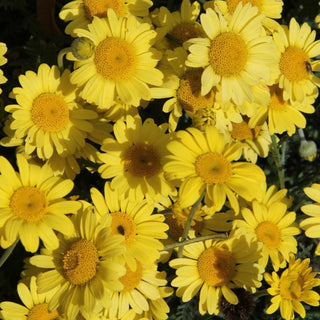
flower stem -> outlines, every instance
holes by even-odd
[[[279,181],[280,188],[283,189],[285,188],[284,177],[283,171],[284,159],[284,155],[280,156],[279,148],[276,140],[276,136],[274,135],[271,136],[272,144],[272,153],[273,157],[277,170]]]
[[[180,243],[186,241],[187,238],[190,230],[192,221],[197,209],[203,198],[205,194],[205,191],[203,191],[199,198],[193,205],[190,211],[186,224],[182,237]],[[184,244],[183,243],[180,247],[179,245],[178,257],[182,257],[183,253],[183,248]]]
[[[223,240],[227,238],[227,236],[222,234],[211,234],[213,235],[209,235],[200,237],[193,238],[188,240],[183,241],[185,242],[180,242],[174,243],[165,247],[164,249],[160,250],[161,251],[166,251],[174,249],[174,248],[179,247],[179,248],[189,244],[198,242],[212,239]]]
[[[19,240],[19,238],[17,238],[13,244],[7,248],[3,254],[0,259],[0,268],[2,267],[13,251],[17,244]]]
[[[61,52],[58,53],[57,60],[57,64],[61,72],[62,72],[64,68],[64,64],[63,61],[64,57],[70,50],[69,46],[68,48],[65,48],[59,51]]]

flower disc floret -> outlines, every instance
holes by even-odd
[[[98,251],[93,243],[85,239],[81,239],[71,244],[69,249],[64,253],[63,258],[63,267],[64,273],[69,282],[75,285],[84,285],[89,281],[96,275],[97,269],[97,265],[99,261]]]
[[[209,51],[209,61],[213,69],[218,75],[223,76],[231,76],[240,74],[241,71],[243,71],[246,65],[248,57],[247,48],[244,40],[238,34],[231,32],[226,32],[221,34],[214,38],[211,44]]]
[[[59,314],[55,309],[53,312],[49,312],[48,309],[48,303],[41,303],[32,307],[29,311],[27,316],[27,320],[56,320],[59,315]]]
[[[107,16],[107,10],[110,9],[110,8],[114,10],[118,17],[123,16],[125,13],[125,1],[123,0],[106,0],[102,1],[98,0],[83,0],[83,4],[88,18],[90,20],[92,20],[94,16],[98,16],[98,17],[102,18]]]
[[[125,239],[124,240],[123,244],[133,241],[136,235],[136,226],[134,222],[130,216],[124,213],[120,212],[113,212],[115,213],[111,213],[112,218],[111,229],[111,234],[116,234],[123,235]]]

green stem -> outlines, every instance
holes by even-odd
[[[221,234],[212,234],[214,235],[210,235],[194,238],[190,239],[183,242],[174,243],[171,245],[166,246],[164,249],[160,250],[161,251],[166,251],[171,250],[177,247],[182,247],[182,246],[198,242],[213,239],[222,240],[226,239],[226,236]]]
[[[70,47],[68,47],[63,49],[58,53],[57,60],[57,64],[61,72],[62,70],[63,72],[64,67],[63,60],[65,55],[70,51]]]
[[[186,241],[187,238],[190,230],[192,221],[197,209],[203,198],[205,194],[205,191],[203,191],[199,198],[194,204],[191,209],[188,217],[184,231],[180,242],[182,242]],[[183,253],[183,246],[185,245],[183,245],[179,247],[178,256],[179,258],[182,257]]]
[[[283,169],[284,163],[282,163],[284,160],[284,156],[281,158],[278,145],[276,141],[276,136],[274,135],[271,136],[273,152],[272,153],[273,157],[277,170],[279,181],[280,188],[283,189],[285,188],[284,178]],[[282,162],[281,160],[282,158]]]
[[[1,268],[9,257],[16,246],[19,240],[19,238],[17,238],[13,244],[9,247],[7,248],[3,254],[0,259],[0,268]]]
[[[255,299],[259,299],[261,297],[269,295],[269,294],[265,288],[264,290],[256,291],[258,292],[254,293],[254,297]]]

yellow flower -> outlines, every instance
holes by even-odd
[[[315,202],[315,203],[305,205],[300,208],[308,217],[303,219],[300,223],[300,227],[304,230],[307,237],[312,238],[319,238],[320,236],[319,230],[320,222],[320,184],[314,183],[310,187],[304,188],[304,191],[307,196]],[[316,255],[320,255],[320,243],[318,243],[315,252]]]
[[[174,181],[179,187],[180,198],[179,200],[182,207],[192,206],[205,190],[205,203],[212,208],[213,212],[218,211],[224,206],[227,197],[231,206],[237,214],[239,211],[238,195],[248,200],[259,199],[265,186],[265,176],[262,170],[257,166],[251,163],[241,162],[235,162],[239,157],[241,153],[241,144],[234,142],[226,145],[224,135],[218,133],[216,128],[208,126],[204,133],[195,128],[189,128],[185,130],[178,131],[174,140],[169,142],[167,147],[170,153],[165,159],[164,169],[167,177],[170,181]]]
[[[266,311],[267,314],[273,314],[280,306],[281,317],[286,320],[290,320],[294,319],[294,312],[296,312],[303,318],[305,318],[306,314],[304,307],[301,302],[303,302],[312,306],[319,306],[320,295],[311,289],[320,285],[320,279],[316,278],[317,272],[312,272],[312,267],[309,267],[310,259],[305,259],[302,261],[299,259],[295,260],[293,253],[290,257],[288,268],[283,271],[280,277],[274,271],[271,276],[268,272],[265,275],[265,279],[271,287],[267,289],[268,293],[273,296],[270,303],[272,303]]]
[[[165,179],[162,162],[167,153],[166,146],[171,136],[165,133],[167,129],[166,124],[157,126],[151,118],[146,119],[143,124],[140,117],[134,118],[127,116],[126,122],[120,121],[116,122],[114,126],[114,134],[116,139],[105,139],[103,144],[101,150],[105,152],[100,154],[99,158],[102,163],[98,170],[102,178],[107,179],[112,179],[111,184],[111,188],[119,190],[123,197],[132,197],[138,199],[148,197],[157,202],[160,198],[176,193],[175,187]]]
[[[206,12],[200,16],[202,26],[206,34],[206,38],[199,38],[191,39],[187,42],[190,53],[185,65],[192,67],[201,67],[205,68],[202,74],[201,81],[201,94],[205,95],[214,87],[221,83],[222,101],[224,103],[231,99],[237,105],[241,105],[244,100],[253,101],[254,97],[252,87],[258,85],[262,81],[268,83],[271,79],[271,66],[278,64],[278,57],[276,54],[276,48],[270,37],[266,36],[263,28],[261,22],[265,16],[258,14],[258,8],[247,4],[243,6],[239,3],[229,22],[222,16],[218,14],[210,8]]]
[[[255,241],[257,241],[262,244],[262,255],[258,262],[262,267],[266,267],[270,257],[273,267],[277,271],[280,267],[284,267],[289,259],[289,253],[297,253],[297,242],[294,236],[300,233],[300,231],[295,222],[296,216],[295,211],[287,212],[287,207],[284,203],[278,202],[274,202],[268,207],[255,201],[252,204],[252,211],[248,208],[242,208],[241,212],[243,220],[238,219],[233,222],[235,228],[240,232],[252,235]]]
[[[129,308],[133,309],[135,313],[140,314],[151,309],[150,301],[161,300],[160,288],[163,288],[167,283],[165,272],[158,272],[156,264],[147,265],[147,264],[137,261],[137,265],[134,271],[126,264],[126,274],[119,279],[123,285],[123,289],[110,291],[110,307],[106,309],[105,315],[111,319],[122,319],[125,313],[129,311]]]
[[[256,126],[253,128],[249,127],[248,123],[251,119],[244,117],[242,123],[232,123],[232,128],[231,135],[236,141],[240,141],[244,144],[243,149],[243,155],[246,160],[256,164],[258,156],[265,158],[268,156],[271,139],[266,122],[261,126]]]
[[[197,22],[200,12],[200,5],[198,1],[194,1],[191,5],[190,0],[182,0],[180,11],[170,12],[168,8],[163,6],[154,10],[151,14],[152,21],[156,27],[157,37],[156,42],[158,43],[155,45],[161,49],[166,48],[173,48],[182,46],[184,42],[192,38],[203,37],[203,31],[201,25]]]
[[[272,30],[276,28],[277,23],[273,19],[281,19],[281,14],[283,7],[283,1],[279,0],[228,0],[224,1],[220,0],[215,0],[213,1],[207,1],[204,5],[205,9],[211,8],[215,10],[223,15],[228,19],[230,19],[236,8],[239,2],[246,3],[250,3],[254,6],[258,7],[258,12],[266,15],[262,22],[264,26],[268,29]]]
[[[94,16],[97,16],[101,18],[107,17],[107,9],[113,9],[118,17],[131,14],[135,16],[147,16],[149,13],[148,9],[152,6],[152,0],[103,0],[105,1],[97,0],[74,0],[76,1],[71,1],[63,6],[59,14],[59,17],[66,22],[70,22],[66,27],[64,31],[74,37],[76,36],[75,28],[82,28],[87,29],[88,24],[92,22]]]
[[[120,290],[124,287],[118,279],[125,274],[126,270],[124,266],[114,259],[123,253],[125,249],[121,244],[123,237],[118,235],[111,235],[110,219],[106,218],[98,220],[96,215],[93,211],[91,206],[80,211],[73,219],[75,228],[75,232],[67,237],[59,237],[59,247],[54,250],[46,248],[42,249],[40,255],[36,255],[30,258],[29,262],[37,268],[42,268],[42,272],[37,275],[38,292],[43,293],[56,289],[55,293],[50,300],[48,307],[49,311],[54,310],[58,308],[70,320],[75,320],[78,315],[93,312],[97,303],[107,308],[111,299],[108,294],[109,290]]]
[[[93,127],[89,120],[95,119],[97,116],[95,112],[91,110],[86,110],[79,105],[76,101],[77,96],[76,87],[70,83],[70,72],[66,69],[61,76],[57,66],[50,67],[45,64],[41,64],[38,69],[38,74],[28,70],[25,75],[20,75],[19,80],[22,87],[17,87],[13,89],[13,95],[18,104],[9,105],[4,109],[11,114],[13,119],[10,125],[10,129],[14,130],[13,141],[11,137],[2,139],[1,144],[7,146],[15,145],[16,139],[22,139],[26,154],[30,154],[36,151],[38,157],[44,160],[49,159],[55,151],[61,156],[66,156],[74,153],[78,150],[84,147],[88,132],[92,131]]]
[[[183,302],[190,301],[200,290],[199,309],[200,313],[218,314],[220,297],[224,296],[227,301],[232,304],[238,304],[238,299],[232,288],[245,288],[246,290],[253,291],[261,285],[262,274],[263,270],[255,261],[260,257],[259,249],[256,242],[252,242],[244,236],[237,238],[233,237],[224,241],[218,241],[208,240],[204,242],[198,242],[184,246],[184,257],[171,260],[168,265],[176,269],[177,277],[171,282],[172,286],[177,287],[176,295],[182,298]]]
[[[43,294],[39,294],[37,290],[36,277],[31,277],[29,286],[22,282],[18,283],[17,289],[19,297],[25,306],[13,302],[5,301],[0,303],[0,318],[4,320],[40,320],[38,319],[52,320],[63,319],[59,313],[57,309],[50,311],[48,309],[48,304],[52,297],[55,291],[53,290],[47,292]]]
[[[66,234],[73,232],[73,227],[71,221],[65,214],[76,213],[80,207],[80,203],[76,201],[68,201],[63,198],[73,189],[73,182],[70,180],[64,180],[59,177],[54,177],[51,169],[47,166],[40,166],[28,163],[26,159],[21,155],[17,153],[17,162],[19,173],[15,172],[13,167],[6,158],[0,156],[0,169],[1,173],[0,178],[0,222],[1,246],[6,249],[19,237],[26,250],[33,252],[37,251],[39,246],[39,238],[43,241],[46,246],[54,248],[58,245],[58,240],[56,235],[53,230]]]
[[[74,70],[71,75],[71,82],[80,87],[80,96],[89,102],[100,106],[103,108],[110,108],[118,98],[124,103],[139,106],[141,99],[149,101],[151,97],[149,85],[157,86],[162,84],[163,73],[155,67],[161,57],[161,53],[155,50],[151,44],[157,33],[146,23],[141,23],[133,16],[123,17],[117,18],[116,13],[110,8],[107,13],[108,19],[95,17],[92,22],[87,26],[89,30],[83,29],[77,29],[77,36],[90,39],[94,44],[95,48],[92,56],[87,59],[79,60],[75,58]]]
[[[4,65],[7,61],[7,60],[4,56],[4,55],[7,51],[7,47],[5,43],[0,42],[0,66]],[[0,72],[0,84],[6,83],[7,79],[3,74],[3,72],[1,69]],[[2,89],[0,87],[0,94],[2,93]]]
[[[283,98],[286,100],[290,99],[291,102],[296,101],[301,103],[305,103],[307,96],[315,94],[317,95],[320,84],[320,80],[314,72],[320,71],[320,61],[318,60],[313,61],[312,59],[320,54],[320,40],[315,41],[316,34],[315,30],[311,31],[309,24],[305,23],[300,27],[294,17],[290,21],[289,28],[279,27],[277,32],[273,35],[275,43],[277,44],[280,55],[279,69],[280,69],[279,87],[283,89]]]
[[[104,189],[104,195],[99,192],[96,188],[91,188],[91,197],[94,205],[99,216],[103,217],[108,216],[112,220],[111,224],[112,234],[119,234],[124,236],[123,245],[127,248],[124,254],[125,262],[129,265],[131,269],[135,269],[136,265],[135,258],[142,263],[153,264],[160,256],[159,250],[163,249],[163,246],[159,239],[166,239],[168,226],[164,222],[164,216],[160,214],[152,214],[154,207],[152,203],[145,200],[139,201],[133,198],[127,198],[123,199],[121,190],[112,190],[109,182],[106,182]]]

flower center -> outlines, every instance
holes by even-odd
[[[136,261],[137,265],[136,269],[137,270],[133,271],[129,268],[127,264],[125,265],[126,269],[126,274],[123,276],[119,278],[120,282],[124,285],[124,287],[121,292],[125,292],[130,291],[136,288],[140,282],[142,278],[142,273],[143,271],[141,263],[138,261]]]
[[[216,74],[223,76],[231,76],[239,74],[245,67],[247,60],[247,48],[244,40],[238,35],[232,32],[224,32],[212,40],[211,45],[209,51],[209,60],[212,67]]]
[[[210,247],[203,252],[198,259],[198,269],[200,277],[209,285],[215,287],[224,285],[230,282],[235,274],[235,263],[233,258],[231,252],[226,249],[222,248],[214,247]]]
[[[180,81],[180,85],[177,91],[177,98],[183,108],[188,111],[194,112],[199,109],[208,108],[212,107],[214,100],[214,92],[210,91],[207,95],[203,96],[201,94],[201,75],[202,73],[199,69],[194,71],[190,71],[183,76]]]
[[[250,128],[248,124],[248,120],[250,119],[245,119],[240,123],[236,123],[232,122],[232,128],[231,135],[236,139],[242,141],[240,140],[245,140],[247,139],[252,140],[256,138],[258,136],[261,129],[261,126],[257,126],[254,128]]]
[[[271,98],[270,102],[269,107],[270,108],[274,110],[280,110],[284,108],[286,104],[286,102],[283,98],[283,89],[279,88],[279,86],[278,85],[274,85],[270,87],[269,86]]]
[[[195,165],[195,169],[197,173],[203,180],[206,183],[212,184],[217,183],[223,183],[231,177],[232,173],[231,163],[225,159],[222,155],[213,152],[209,152],[199,156],[196,160]]]
[[[281,232],[277,225],[271,222],[267,221],[261,223],[257,226],[255,230],[258,240],[263,242],[268,248],[277,248],[280,246],[281,242]]]
[[[42,304],[38,304],[32,307],[29,311],[26,319],[29,320],[54,320],[58,318],[59,316],[59,314],[56,309],[52,312],[48,312],[48,304],[46,303],[40,303]]]
[[[122,244],[126,244],[134,240],[136,233],[136,226],[134,222],[130,216],[124,213],[118,212],[116,212],[111,214],[112,218],[111,227],[111,235],[122,235],[126,238],[125,239]]]
[[[280,279],[280,295],[284,298],[290,300],[299,300],[303,287],[304,282],[301,276],[295,271],[291,271],[288,275]]]
[[[109,8],[114,10],[117,16],[118,17],[123,16],[125,13],[125,5],[124,0],[83,0],[84,6],[87,16],[90,21],[92,20],[94,16],[98,16],[98,17],[102,18],[107,16],[107,11]]]
[[[65,253],[63,257],[63,268],[65,276],[69,282],[75,285],[84,285],[89,281],[96,275],[97,269],[97,265],[99,261],[98,251],[92,242],[85,239],[81,239],[77,241],[72,243],[70,247]]]
[[[96,66],[97,72],[101,74],[105,78],[114,81],[118,81],[125,80],[131,77],[131,76],[135,70],[136,64],[136,54],[134,48],[126,41],[120,38],[111,37],[104,40],[98,44],[95,51],[94,62]]]
[[[65,127],[69,120],[69,110],[68,106],[64,100],[56,94],[52,93],[43,93],[34,99],[33,104],[31,111],[31,118],[34,123],[40,128],[45,131],[53,132],[57,132],[61,130]]]
[[[140,177],[152,177],[160,172],[161,168],[160,156],[157,151],[150,146],[144,145],[133,145],[125,151],[124,158],[124,166],[125,170],[135,176]]]
[[[310,78],[310,72],[309,68],[311,67],[311,62],[309,57],[307,53],[303,49],[293,46],[289,46],[281,56],[279,65],[282,73],[285,77],[291,81],[297,81]]]
[[[38,188],[32,187],[21,187],[14,192],[10,200],[10,206],[13,212],[13,214],[29,222],[35,222],[41,219],[47,211],[47,200],[43,192],[41,192]]]
[[[178,41],[181,45],[186,41],[192,38],[198,38],[202,36],[201,30],[198,30],[200,29],[196,27],[196,25],[188,23],[181,23],[174,27],[174,28],[171,33],[172,37]]]
[[[257,6],[259,10],[260,13],[261,11],[262,5],[262,1],[260,0],[226,0],[228,8],[230,13],[233,13],[235,10],[237,6],[241,1],[244,6],[247,3],[251,3],[253,7],[254,6]]]

